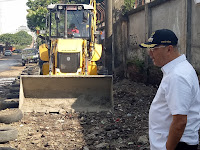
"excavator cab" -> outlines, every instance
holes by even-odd
[[[90,39],[91,37],[91,16],[93,8],[91,7],[85,7],[88,5],[50,5],[48,8],[50,13],[49,18],[48,17],[50,23],[49,26],[50,37],[53,38],[75,38]]]
[[[56,4],[48,6],[49,14],[47,18],[47,31],[48,35],[46,45],[44,44],[40,46],[40,58],[42,62],[40,67],[42,71],[41,71],[43,75],[51,74],[68,75],[97,75],[98,73],[97,66],[95,62],[101,58],[102,50],[102,45],[97,43],[95,40],[96,23],[96,19],[95,10],[93,6],[84,4]]]

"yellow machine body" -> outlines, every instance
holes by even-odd
[[[48,49],[46,44],[43,44],[39,46],[39,55],[41,60],[44,61],[49,61]]]
[[[107,111],[113,109],[112,82],[112,75],[98,75],[97,62],[101,58],[102,52],[102,45],[96,43],[95,39],[96,23],[96,0],[91,0],[90,5],[74,4],[76,5],[58,4],[52,5],[48,8],[53,17],[48,20],[53,21],[49,23],[50,27],[49,36],[47,41],[39,47],[40,60],[43,62],[41,67],[42,75],[31,75],[21,76],[20,83],[20,95],[19,108],[24,112],[45,112],[76,111]],[[77,23],[79,28],[82,29],[78,32],[72,34],[68,31],[70,26],[69,21]],[[57,25],[61,25],[56,28],[54,27]],[[62,17],[61,13],[65,11]],[[65,30],[62,30],[64,25]],[[79,21],[77,21],[79,17]],[[70,20],[63,20],[68,19]]]

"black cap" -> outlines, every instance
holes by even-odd
[[[151,34],[151,37],[147,40],[149,41],[145,43],[141,43],[139,46],[143,48],[152,48],[158,45],[177,45],[178,41],[178,39],[174,32],[168,29],[160,29],[162,30],[157,30]]]

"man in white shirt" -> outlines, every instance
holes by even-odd
[[[163,77],[155,97],[151,105],[149,112],[149,134],[150,146],[151,150],[197,150],[199,142],[199,137],[198,133],[200,122],[200,98],[199,83],[198,78],[194,69],[191,65],[186,59],[185,55],[180,54],[177,47],[178,39],[174,32],[170,30],[166,29],[162,29],[154,32],[148,40],[148,42],[140,44],[140,47],[144,48],[148,48],[150,57],[153,61],[154,65],[160,67],[163,73]]]

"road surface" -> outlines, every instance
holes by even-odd
[[[24,68],[24,66],[22,66],[21,59],[21,55],[19,54],[14,54],[11,56],[0,56],[0,77],[15,77],[19,75],[20,75],[21,72]]]
[[[19,54],[14,54],[11,56],[0,56],[0,72],[8,70],[13,66],[15,66],[20,65],[21,61],[21,55]]]

